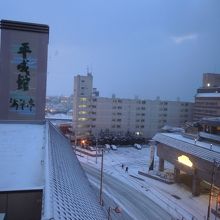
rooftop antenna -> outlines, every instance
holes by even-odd
[[[87,74],[91,73],[89,71],[89,65],[87,65]]]

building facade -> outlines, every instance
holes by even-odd
[[[99,91],[93,89],[93,77],[91,73],[84,76],[80,75],[75,76],[74,81],[73,124],[73,128],[77,137],[80,138],[92,134],[98,137],[101,131],[108,131],[116,135],[123,135],[128,132],[148,138],[150,138],[165,125],[180,126],[184,124],[184,122],[192,120],[192,108],[193,104],[188,102],[172,101],[163,101],[158,98],[155,100],[143,100],[136,98],[132,99],[118,98],[114,95],[110,98],[104,97],[99,97]]]
[[[46,79],[47,67],[47,54],[49,38],[49,25],[12,21],[0,20],[0,74],[1,78],[0,83],[0,101],[1,105],[0,112],[0,120],[44,120],[45,114]]]
[[[197,93],[195,96],[194,117],[193,116],[194,121],[198,121],[204,117],[219,117],[220,115],[220,74],[210,73],[204,73],[203,76],[203,84],[201,88],[197,89]]]

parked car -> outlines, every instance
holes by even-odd
[[[139,150],[143,149],[142,148],[142,146],[138,144],[134,144],[134,147]]]
[[[105,149],[109,151],[111,148],[112,147],[108,144],[105,144]]]
[[[113,145],[111,145],[111,149],[113,150],[117,150],[117,146]]]

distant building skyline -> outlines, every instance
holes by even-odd
[[[126,133],[130,133],[134,135],[150,138],[158,132],[162,127],[166,125],[178,127],[183,125],[187,121],[192,121],[192,117],[193,103],[187,102],[175,101],[153,100],[133,98],[134,99],[120,98],[113,96],[110,98],[98,96],[98,93],[94,93],[93,84],[93,77],[91,73],[86,74],[88,75],[78,75],[74,77],[73,115],[73,127],[76,137],[80,138],[91,135],[98,137],[102,131],[108,131],[113,134],[118,135],[126,135]]]

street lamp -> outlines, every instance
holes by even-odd
[[[101,171],[100,186],[100,205],[103,206],[102,190],[103,186],[103,150],[102,148],[101,161]]]
[[[96,138],[96,165],[97,163],[97,150],[98,138]]]
[[[207,214],[207,220],[210,220],[210,214],[211,204],[211,200],[213,188],[214,181],[215,171],[216,166],[216,162],[214,159],[213,164],[213,166],[211,178],[211,185],[209,195],[209,200]]]

